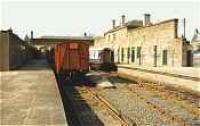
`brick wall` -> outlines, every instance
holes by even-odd
[[[9,34],[7,33],[1,33],[0,36],[0,71],[8,70],[9,68],[9,43],[8,38],[9,40]]]
[[[14,69],[19,66],[22,65],[25,59],[25,46],[24,41],[19,38],[19,37],[14,34],[10,33],[9,42],[9,55],[10,69]]]
[[[34,51],[35,51],[33,47],[30,46],[32,45],[28,45],[28,43],[19,38],[17,35],[8,30],[9,31],[1,31],[0,36],[0,71],[4,71],[14,69],[21,65],[28,60],[33,57]]]

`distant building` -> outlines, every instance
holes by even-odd
[[[193,65],[196,66],[200,67],[200,34],[197,28],[195,31],[195,32],[194,36],[193,36],[191,44],[193,47]]]
[[[184,38],[178,37],[177,33],[178,19],[172,19],[153,24],[150,18],[150,14],[145,14],[144,18],[144,22],[141,20],[134,20],[127,22],[125,20],[125,15],[122,16],[120,25],[116,26],[114,19],[113,22],[112,29],[111,29],[104,33],[103,37],[95,39],[94,45],[98,47],[100,46],[113,49],[114,51],[115,59],[114,59],[116,63],[125,64],[131,64],[137,66],[148,66],[152,67],[171,66],[190,66],[192,62],[188,60],[190,55],[188,54],[191,49],[189,48],[190,44]]]
[[[94,43],[94,41],[93,37],[90,37],[86,35],[86,34],[85,32],[84,36],[42,36],[38,38],[32,38],[31,43],[31,44],[39,50],[41,51],[50,50],[55,47],[56,44],[63,42],[73,42],[71,41],[78,42],[76,41],[81,42],[85,42],[91,45],[95,44]]]

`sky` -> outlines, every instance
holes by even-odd
[[[140,1],[109,1],[93,1],[74,1],[76,2],[69,1],[57,0],[25,1],[12,0],[4,1],[6,0],[1,0],[0,5],[1,10],[0,23],[0,29],[5,30],[9,28],[13,29],[14,33],[18,34],[22,39],[26,34],[30,36],[30,32],[32,29],[34,33],[34,37],[39,37],[44,35],[48,35],[69,36],[67,35],[80,36],[85,32],[89,34],[98,36],[103,35],[104,32],[112,27],[112,20],[115,19],[117,24],[119,24],[121,20],[121,15],[126,15],[126,22],[135,19],[139,19],[143,20],[145,12],[151,14],[151,21],[154,23],[172,18],[176,18],[180,19],[179,24],[179,33],[183,32],[183,23],[182,19],[186,17],[186,36],[190,41],[194,33],[195,28],[198,28],[200,31],[200,1],[196,0],[186,1],[166,1],[162,2],[156,1],[151,1],[149,2],[144,0]]]

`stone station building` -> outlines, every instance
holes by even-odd
[[[161,67],[166,66],[171,66],[169,67],[178,66],[191,66],[191,57],[190,59],[191,52],[191,48],[189,44],[184,37],[178,37],[178,19],[171,19],[159,22],[153,24],[150,20],[150,14],[144,14],[144,21],[140,20],[133,20],[125,23],[125,17],[123,14],[122,17],[121,22],[119,26],[116,26],[115,20],[113,20],[113,28],[105,32],[103,37],[98,37],[95,39],[94,46],[96,48],[110,48],[114,50],[114,54],[115,62],[121,64],[132,64],[135,66]]]

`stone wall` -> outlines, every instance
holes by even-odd
[[[181,66],[182,64],[182,43],[181,39],[177,39],[177,21],[178,20],[174,19],[157,24],[145,27],[134,29],[129,30],[128,35],[128,36],[130,43],[129,42],[131,48],[135,48],[136,53],[134,54],[137,54],[138,48],[139,47],[141,47],[141,57],[138,57],[135,55],[136,58],[134,62],[130,62],[136,65],[153,66]],[[165,49],[167,57],[165,65],[163,62],[163,54]]]
[[[126,48],[128,45],[127,29],[127,27],[123,27],[118,30],[111,32],[106,33],[104,39],[105,37],[105,44],[104,42],[105,46],[104,47],[106,46],[114,50],[114,61],[118,63],[118,62],[127,62],[127,57],[126,59],[125,54],[123,59],[125,60],[122,61],[122,57],[121,52],[120,54],[122,48]],[[110,40],[109,38],[110,35]]]
[[[193,52],[193,66],[196,67],[200,67],[200,41],[194,41],[192,42]]]
[[[97,49],[102,49],[108,46],[105,45],[105,40],[103,36],[99,36],[101,37],[95,37],[94,40],[94,47]],[[91,47],[93,47],[92,45]]]
[[[101,47],[105,47],[113,49],[115,54],[115,62],[117,62],[123,64],[132,64],[138,66],[142,65],[143,66],[157,67],[164,66],[182,66],[186,64],[186,57],[183,56],[187,50],[182,46],[185,46],[182,39],[177,37],[177,28],[178,20],[176,19],[170,19],[172,20],[167,20],[156,24],[135,28],[133,28],[123,27],[111,30],[105,33],[104,40],[102,37],[101,41],[97,41],[95,44],[96,47],[96,43],[100,43]],[[140,54],[139,50],[141,50]]]

